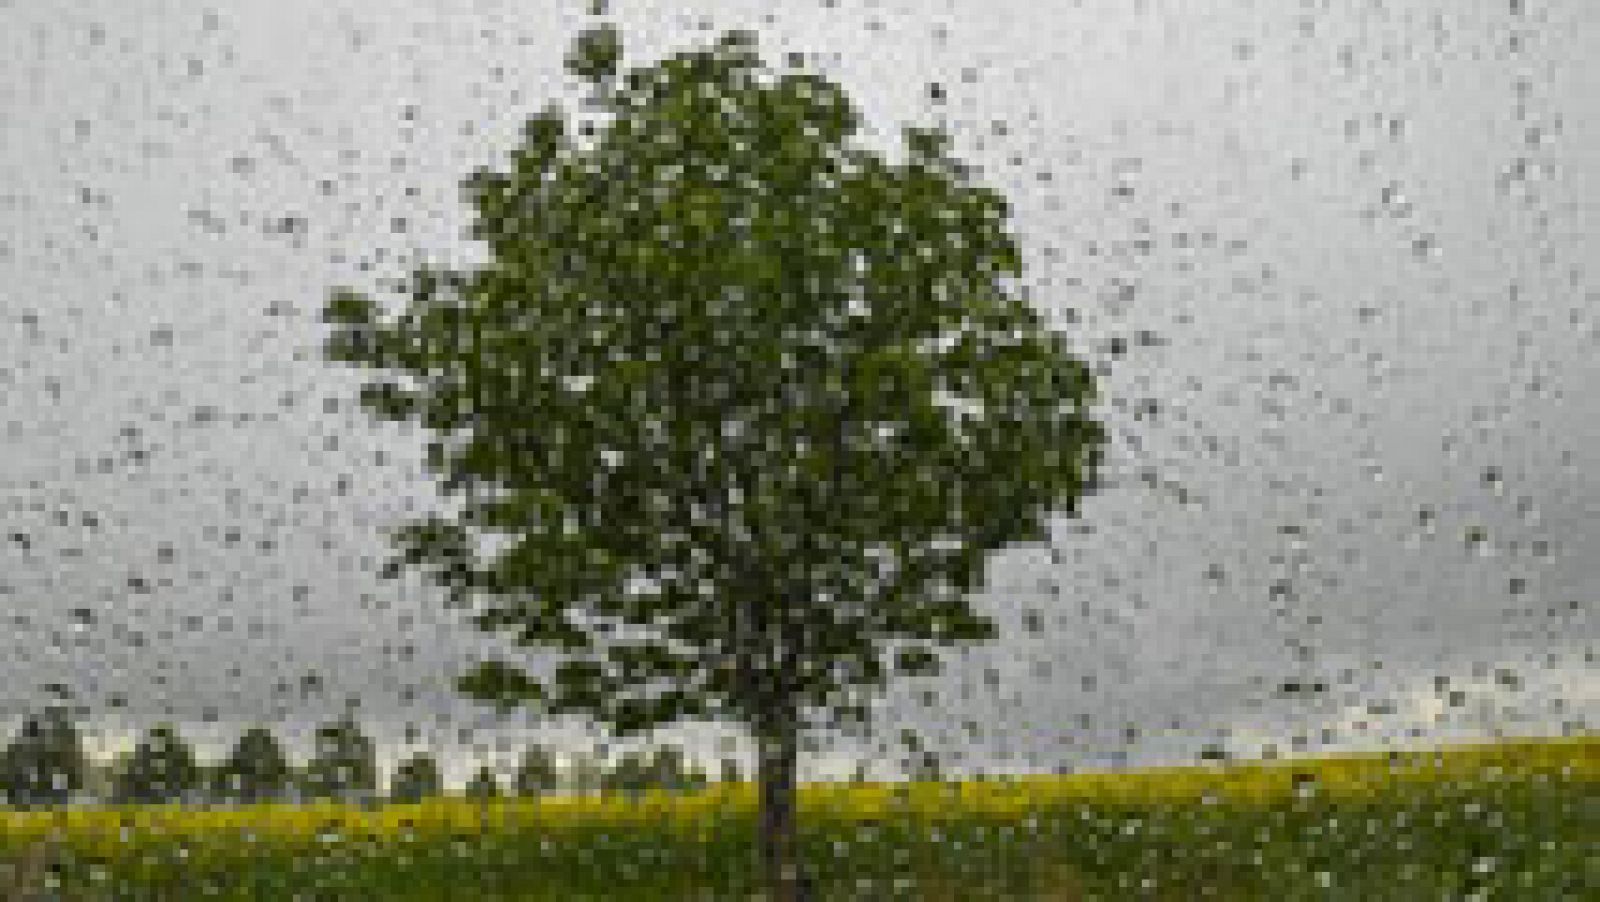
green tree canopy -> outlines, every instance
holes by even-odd
[[[0,801],[19,806],[63,804],[83,788],[88,766],[78,731],[69,712],[62,707],[51,707],[26,719],[13,739],[0,756]]]
[[[291,783],[292,768],[281,746],[270,730],[264,727],[251,727],[241,735],[228,755],[213,773],[213,794],[221,799],[245,803],[253,803],[281,799],[287,794]]]
[[[306,798],[356,800],[373,799],[377,790],[377,769],[375,749],[372,742],[352,719],[346,718],[320,726],[316,732],[313,756],[306,764],[302,778],[303,793]]]
[[[441,795],[443,791],[443,781],[439,766],[434,756],[424,753],[419,753],[409,757],[398,765],[390,783],[390,799],[399,802],[414,802]]]
[[[200,784],[200,770],[192,748],[171,725],[160,725],[151,729],[139,742],[123,762],[113,781],[113,799],[121,803],[150,804],[190,799]]]
[[[504,171],[479,170],[464,183],[487,262],[470,272],[423,266],[406,281],[394,312],[355,291],[337,290],[326,307],[331,358],[379,371],[360,397],[373,414],[433,430],[426,462],[456,504],[401,531],[391,573],[419,566],[475,612],[475,623],[547,658],[489,660],[461,683],[475,697],[591,716],[624,735],[686,718],[741,722],[760,740],[765,835],[775,862],[792,836],[792,795],[799,734],[808,726],[864,716],[866,694],[894,674],[934,673],[938,647],[990,639],[996,627],[968,604],[992,552],[1010,543],[1047,540],[1051,515],[1071,513],[1092,483],[1103,431],[1090,415],[1093,375],[1027,301],[1008,203],[952,157],[942,131],[906,129],[904,160],[891,161],[856,139],[862,120],[842,88],[817,74],[766,69],[748,32],[729,32],[712,45],[624,71],[615,32],[591,31],[578,40],[568,66],[590,82],[604,121],[573,132],[557,107],[531,118]]]

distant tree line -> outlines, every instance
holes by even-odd
[[[174,726],[160,725],[148,730],[131,750],[102,766],[89,761],[79,732],[66,710],[50,709],[28,718],[0,754],[0,806],[35,807],[90,800],[118,804],[242,804],[282,801],[412,802],[445,794],[442,769],[432,754],[418,753],[399,761],[383,794],[379,789],[379,770],[374,742],[348,717],[317,728],[310,758],[296,767],[270,729],[255,726],[240,735],[225,758],[204,764]],[[462,790],[469,797],[534,796],[562,792],[638,793],[653,789],[687,790],[706,786],[711,779],[676,747],[666,746],[623,754],[607,764],[593,758],[580,758],[563,770],[550,750],[534,744],[525,751],[515,772],[505,784],[492,768],[480,767]],[[735,761],[724,761],[717,776],[725,782],[743,779]]]

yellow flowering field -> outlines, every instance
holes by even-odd
[[[1359,899],[1458,898],[1488,887],[1493,898],[1578,898],[1599,884],[1600,738],[1585,737],[1390,754],[1371,754],[1133,771],[927,783],[813,784],[801,789],[801,820],[808,859],[832,898],[1070,898],[1132,898],[1139,887],[1210,885],[1225,898],[1312,898],[1333,880]],[[406,804],[267,804],[233,808],[105,807],[0,812],[0,899],[18,887],[56,891],[60,898],[372,898],[417,900],[473,897],[540,900],[746,898],[753,885],[754,787],[735,783],[694,792],[480,801],[456,797]]]
[[[1600,781],[1600,740],[1582,738],[1463,747],[1441,752],[1369,753],[1309,759],[1057,776],[1030,776],[947,783],[812,784],[801,788],[802,816],[841,823],[904,816],[926,819],[979,816],[1012,817],[1073,803],[1133,805],[1272,804],[1312,791],[1329,800],[1353,800],[1453,783],[1493,783],[1496,779],[1544,775],[1582,781]],[[232,808],[106,807],[0,812],[0,840],[12,845],[50,839],[111,856],[142,839],[204,847],[223,837],[243,843],[289,845],[374,842],[528,828],[557,833],[569,827],[666,830],[691,834],[710,829],[722,820],[754,811],[753,787],[741,784],[688,793],[648,792],[634,798],[561,796],[481,802],[451,797],[416,803],[364,807],[334,803],[266,804]]]

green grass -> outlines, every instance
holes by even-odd
[[[1396,764],[1376,758],[1088,778],[1035,779],[1024,784],[812,789],[803,819],[805,855],[825,899],[1127,899],[1576,900],[1600,898],[1600,742],[1584,740],[1499,747],[1492,760],[1472,749]],[[184,833],[183,818],[206,824],[204,813],[167,815],[166,828],[148,811],[0,815],[0,858],[31,859],[35,884],[53,883],[63,899],[394,899],[643,900],[752,898],[756,871],[748,793],[655,800],[653,809],[584,801],[538,808],[515,802],[490,809],[487,830],[470,804],[458,801],[368,813],[344,811],[297,831]]]

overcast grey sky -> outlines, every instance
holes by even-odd
[[[969,765],[1006,769],[1182,759],[1213,740],[1250,755],[1300,734],[1351,746],[1419,730],[1430,737],[1591,729],[1600,707],[1595,657],[1600,507],[1600,282],[1592,271],[1600,190],[1600,9],[1587,0],[1299,2],[1231,0],[615,2],[633,63],[739,27],[757,29],[769,61],[797,51],[848,89],[887,146],[904,124],[948,123],[963,155],[1014,200],[1034,299],[1106,366],[1115,481],[1049,549],[1018,549],[997,559],[984,605],[1000,615],[1005,638],[935,680],[901,684],[887,699],[882,736],[916,725]],[[483,744],[524,735],[508,727],[460,733],[488,721],[446,686],[482,643],[425,590],[376,580],[383,528],[431,502],[415,466],[420,436],[372,424],[348,406],[357,378],[320,361],[317,311],[330,285],[372,286],[422,252],[470,262],[456,184],[470,168],[499,161],[529,113],[576,92],[559,63],[587,3],[331,0],[0,3],[0,592],[0,722],[65,688],[90,706],[108,734],[163,717],[224,740],[255,720],[300,730],[354,699],[385,743]],[[1290,680],[1328,684],[1319,698],[1282,698],[1278,687]]]

